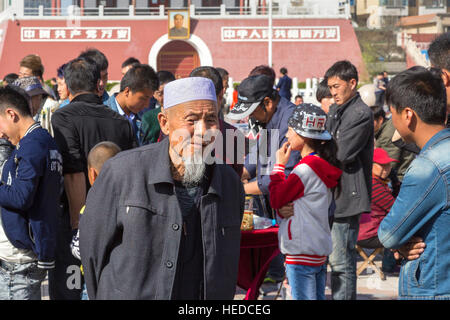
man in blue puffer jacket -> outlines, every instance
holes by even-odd
[[[0,135],[16,146],[3,167],[2,178],[0,188],[0,213],[1,217],[0,230],[0,299],[21,300],[30,299],[37,300],[41,299],[40,286],[45,277],[47,269],[54,268],[56,216],[59,206],[59,195],[61,186],[62,160],[55,143],[50,134],[32,119],[28,100],[15,87],[0,88]]]

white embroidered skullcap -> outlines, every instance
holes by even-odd
[[[164,88],[164,110],[182,103],[199,100],[211,100],[215,102],[217,101],[214,84],[210,79],[202,77],[189,77],[180,79],[167,83]]]

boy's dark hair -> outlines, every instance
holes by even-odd
[[[64,77],[64,69],[67,65],[67,63],[66,63],[62,65],[57,69],[57,77],[61,79],[65,78]]]
[[[210,79],[214,84],[216,95],[218,95],[222,92],[223,88],[223,83],[222,78],[220,74],[214,67],[207,66],[204,66],[196,68],[190,73],[189,77],[202,77]]]
[[[446,91],[441,77],[437,73],[432,72],[421,66],[415,66],[396,75],[389,83],[386,92],[386,102],[388,106],[395,108],[398,114],[406,107],[413,109],[421,120],[427,124],[444,124],[446,119]]]
[[[383,118],[384,121],[386,118],[386,114],[383,108],[383,107],[376,105],[372,105],[374,106],[370,106],[371,111],[372,110],[374,118],[375,119]]]
[[[280,70],[280,73],[284,75],[287,74],[287,69],[284,67],[283,66]]]
[[[8,74],[3,78],[3,82],[6,82],[6,84],[11,84],[19,77],[18,74],[14,73],[10,73]]]
[[[294,100],[298,98],[302,98],[303,100],[303,96],[299,94],[295,96]]]
[[[316,98],[318,102],[321,102],[322,99],[327,98],[331,98],[332,96],[327,83],[327,79],[323,79],[318,85],[316,92]]]
[[[120,92],[124,91],[127,87],[133,92],[137,92],[141,91],[145,89],[150,89],[154,91],[158,90],[159,86],[158,78],[153,68],[148,65],[144,64],[140,64],[133,67],[126,72],[122,79],[120,83]]]
[[[80,53],[79,57],[77,58],[89,58],[93,60],[98,67],[100,71],[104,71],[104,70],[108,69],[109,64],[107,59],[105,55],[102,52],[95,48],[88,48],[88,49]]]
[[[121,68],[124,68],[130,65],[133,65],[134,67],[134,64],[140,64],[140,61],[137,59],[133,57],[130,57],[124,61],[121,66]]]
[[[266,65],[261,65],[257,66],[252,70],[248,76],[263,75],[261,74],[269,76],[272,80],[272,83],[275,84],[275,80],[276,76],[275,71],[270,67]]]
[[[69,91],[73,95],[85,91],[95,93],[97,89],[97,85],[100,78],[100,70],[96,63],[92,59],[86,58],[76,58],[68,63],[64,69],[64,75],[65,81]]]
[[[173,73],[169,71],[163,70],[161,70],[156,73],[159,81],[159,86],[164,85],[172,81],[176,80],[176,79]]]
[[[446,32],[433,40],[429,47],[428,52],[429,57],[432,65],[438,68],[443,69],[450,71],[450,33]]]
[[[358,84],[358,73],[356,68],[350,61],[346,60],[342,60],[335,63],[327,70],[324,77],[327,79],[333,77],[337,77],[347,82],[351,80],[351,79],[355,79]]]
[[[29,101],[26,92],[18,87],[16,87],[9,85],[3,88],[0,88],[0,112],[3,114],[6,108],[10,107],[16,110],[21,116],[31,117],[31,111]]]

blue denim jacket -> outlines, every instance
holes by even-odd
[[[399,299],[450,299],[450,129],[444,129],[430,139],[408,169],[404,177],[400,192],[391,210],[381,223],[378,230],[378,238],[385,248],[398,248],[405,244],[413,236],[420,236],[426,244],[426,248],[418,259],[404,262],[401,269],[399,281]]]

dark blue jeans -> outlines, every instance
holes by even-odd
[[[356,271],[357,253],[355,249],[359,230],[359,223],[360,215],[349,217],[334,219],[331,231],[333,246],[333,250],[329,257],[329,262],[331,269],[331,287],[333,300],[356,300],[356,280],[357,282]]]

